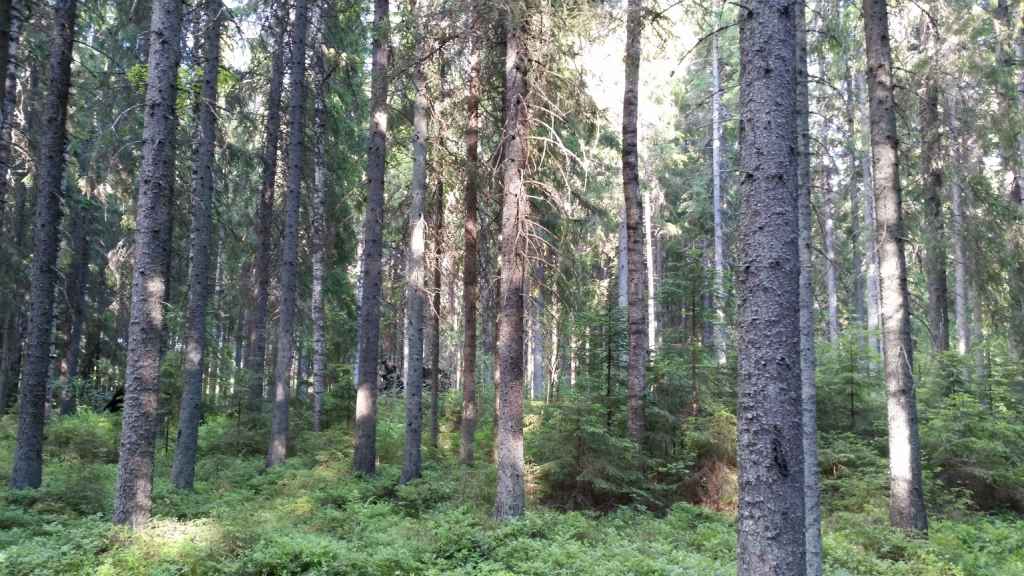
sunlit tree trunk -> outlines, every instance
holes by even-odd
[[[719,35],[716,31],[711,38],[712,96],[711,104],[712,116],[712,197],[713,223],[714,280],[712,295],[714,318],[712,322],[712,338],[717,365],[725,365],[727,358],[725,300],[725,261],[722,174],[722,117]],[[721,6],[716,0],[714,7],[715,12],[714,27],[719,27]]]
[[[533,297],[529,299],[530,305],[529,315],[531,338],[531,400],[544,400],[546,372],[544,364],[545,354],[545,342],[544,317],[546,305],[544,291],[545,271],[544,262],[540,260],[534,264],[533,271],[532,287]]]
[[[443,183],[443,179],[439,178],[436,185],[433,221],[433,253],[432,302],[429,316],[431,325],[430,329],[431,397],[430,409],[431,421],[430,437],[431,447],[437,448],[439,436],[439,399],[440,387],[441,309],[442,266],[444,239],[444,219],[445,201]]]
[[[887,8],[887,0],[864,0],[863,6],[866,44],[873,170],[880,269],[881,305],[885,375],[887,390],[890,479],[890,519],[893,526],[905,531],[922,532],[927,531],[927,517],[924,503],[915,391],[912,370],[912,345],[910,327],[910,306],[904,245],[905,239],[902,210],[902,192],[899,177],[898,143]]]
[[[158,425],[160,353],[164,319],[163,305],[168,247],[165,242],[174,174],[174,138],[177,122],[175,109],[181,34],[182,4],[181,0],[155,0],[152,4],[142,162],[137,203],[134,264],[125,381],[125,392],[113,518],[114,524],[127,524],[136,529],[146,523],[150,517],[155,437]]]
[[[39,488],[42,478],[43,433],[50,367],[50,353],[53,335],[55,289],[58,278],[57,258],[61,240],[60,231],[67,136],[66,124],[71,83],[71,65],[77,9],[76,0],[59,0],[54,7],[54,18],[49,60],[49,83],[46,96],[36,192],[34,248],[30,272],[30,301],[23,370],[19,392],[19,413],[16,443],[10,485],[14,489]]]

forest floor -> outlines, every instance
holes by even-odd
[[[35,491],[0,491],[0,575],[351,575],[438,574],[485,575],[735,575],[735,523],[731,516],[680,503],[661,514],[624,508],[609,514],[557,511],[532,502],[524,520],[500,525],[489,518],[496,480],[493,465],[485,462],[467,471],[457,466],[443,442],[440,451],[427,453],[424,479],[398,487],[402,426],[398,401],[384,402],[379,430],[380,473],[372,479],[355,478],[350,471],[351,437],[341,426],[318,434],[299,432],[287,463],[265,473],[259,437],[227,417],[211,417],[203,427],[195,493],[176,492],[169,484],[170,451],[159,448],[154,491],[154,522],[135,536],[109,525],[115,471],[118,417],[88,413],[57,420],[48,430],[44,487]],[[933,515],[928,540],[911,540],[887,528],[884,494],[851,477],[841,486],[826,478],[824,536],[826,575],[1024,576],[1024,518],[1010,515],[994,516],[961,510]],[[15,416],[0,419],[0,480],[6,486],[14,443]]]

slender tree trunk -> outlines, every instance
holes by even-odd
[[[740,97],[741,115],[740,164],[743,205],[739,236],[738,286],[739,412],[738,461],[739,465],[738,574],[803,576],[806,570],[804,477],[801,402],[800,260],[799,256],[798,153],[793,141],[804,129],[797,130],[797,100],[788,96],[797,92],[796,31],[792,5],[785,0],[760,0],[740,10]]]
[[[499,345],[500,368],[497,434],[497,481],[495,516],[500,520],[516,518],[525,512],[524,440],[523,435],[524,296],[526,267],[526,245],[531,209],[524,175],[528,169],[529,99],[529,33],[530,1],[517,0],[510,3],[506,31],[506,63],[504,145],[502,161],[503,193],[501,259],[501,311],[499,323]]]
[[[954,176],[950,187],[952,214],[952,239],[954,254],[954,284],[955,318],[957,330],[957,352],[964,356],[971,347],[971,335],[969,315],[968,290],[967,255],[965,245],[965,218],[963,198],[963,184],[959,175],[962,165],[956,160],[953,171]],[[954,151],[958,161],[961,156],[962,144],[958,137],[956,127],[951,125],[950,134],[951,138],[955,138]]]
[[[804,524],[807,576],[822,576],[821,520],[817,438],[816,384],[815,374],[816,366],[814,320],[812,207],[811,202],[809,106],[809,95],[807,61],[807,29],[805,4],[795,4],[793,13],[796,47],[795,55],[797,162],[796,180],[797,184],[799,279],[799,309],[801,405],[803,460]],[[830,257],[829,266],[834,266]]]
[[[866,325],[868,336],[868,348],[874,355],[881,352],[878,334],[880,318],[880,296],[879,265],[873,171],[871,158],[870,123],[869,105],[866,87],[866,80],[864,74],[859,74],[855,77],[854,85],[858,96],[863,125],[867,128],[862,130],[863,146],[865,150],[861,159],[861,186],[865,204],[863,219],[865,231],[865,247],[866,269],[865,279],[866,295]]]
[[[480,70],[479,0],[474,0],[470,7],[469,25],[467,31],[469,47],[468,58],[468,90],[466,104],[467,125],[465,136],[466,166],[466,181],[464,191],[465,218],[464,227],[463,288],[463,346],[462,363],[463,399],[461,423],[460,462],[470,467],[474,462],[475,431],[477,420],[476,381],[477,315],[477,305],[479,296],[478,275],[478,192],[479,186]]]
[[[414,102],[413,164],[408,220],[409,240],[406,277],[407,281],[405,348],[405,390],[406,416],[404,462],[400,482],[406,483],[421,476],[422,412],[422,398],[424,358],[423,324],[426,293],[424,264],[426,227],[424,216],[424,201],[427,185],[427,141],[429,137],[429,110],[427,78],[424,66],[430,47],[426,40],[424,0],[413,1],[413,24],[416,28],[416,62],[414,72],[415,98]]]
[[[881,279],[881,308],[885,373],[888,397],[889,458],[890,462],[890,519],[893,526],[906,531],[926,532],[927,524],[923,493],[916,401],[912,371],[912,345],[910,327],[910,306],[904,245],[905,241],[902,213],[902,192],[900,183],[891,54],[886,0],[864,0],[863,8],[865,27],[874,184]]]
[[[69,235],[69,244],[72,260],[66,283],[67,307],[67,324],[64,357],[61,369],[61,396],[60,411],[61,415],[72,415],[77,409],[77,400],[73,388],[79,376],[79,363],[86,302],[86,287],[88,283],[90,225],[88,204],[85,199],[76,197],[74,201],[77,205],[71,208],[71,229]]]
[[[0,110],[0,216],[4,213],[7,192],[10,186],[11,153],[13,129],[16,123],[15,112],[17,94],[19,51],[24,21],[27,15],[24,0],[0,0],[0,27],[3,27],[4,9],[9,11],[8,37],[6,43],[0,30],[0,62],[5,66],[5,74],[2,91],[3,97],[0,101],[1,106]],[[0,225],[4,225],[0,217]]]
[[[325,389],[326,354],[326,319],[323,295],[327,238],[326,225],[326,201],[327,171],[325,163],[326,157],[327,115],[326,105],[327,89],[327,76],[324,53],[326,41],[325,28],[334,14],[330,2],[322,2],[315,8],[317,41],[314,48],[313,68],[314,80],[314,179],[310,211],[312,259],[311,316],[313,327],[313,363],[312,367],[313,391],[312,425],[315,432],[322,430],[322,412]]]
[[[653,357],[656,352],[658,340],[658,332],[656,290],[656,273],[657,267],[656,262],[654,220],[654,200],[651,193],[651,187],[657,184],[655,178],[650,186],[645,187],[642,197],[643,215],[644,248],[646,291],[645,295],[647,326],[648,358]]]
[[[169,251],[164,241],[169,222],[174,170],[174,137],[177,121],[175,110],[177,73],[180,55],[182,4],[179,0],[156,0],[153,4],[150,34],[143,153],[137,204],[134,265],[126,366],[124,405],[113,518],[114,524],[127,524],[138,530],[150,517],[155,437],[158,425],[160,354],[163,326],[163,304],[166,267]]]
[[[845,144],[849,173],[845,184],[850,203],[849,232],[852,281],[852,300],[853,320],[859,329],[863,329],[866,316],[866,302],[864,269],[864,257],[861,244],[861,212],[862,192],[858,186],[857,168],[863,160],[858,153],[855,136],[857,129],[855,120],[856,116],[857,96],[851,68],[848,58],[844,55],[844,65],[845,118],[848,137]]]
[[[430,318],[431,322],[430,338],[431,362],[431,429],[430,436],[431,448],[438,448],[439,428],[440,359],[441,335],[441,296],[445,198],[442,178],[437,179],[433,221],[434,253],[434,261],[432,285],[432,302]]]
[[[50,83],[47,91],[36,196],[34,249],[30,275],[31,282],[28,333],[26,339],[26,356],[19,391],[19,414],[16,445],[10,482],[11,488],[39,488],[42,478],[42,447],[54,318],[54,297],[57,278],[57,259],[60,242],[60,222],[62,214],[63,183],[67,137],[66,121],[71,82],[71,64],[77,9],[76,0],[59,0],[54,7],[54,23],[49,63]]]
[[[826,287],[828,318],[828,334],[829,342],[836,343],[839,337],[838,302],[838,269],[835,250],[835,215],[836,197],[835,190],[831,183],[831,171],[824,167],[821,172],[822,185],[824,189],[824,215],[823,236],[826,265]],[[812,255],[808,253],[808,260]]]
[[[716,362],[720,367],[727,363],[727,349],[725,305],[725,267],[722,177],[722,160],[721,149],[722,143],[721,92],[719,34],[715,32],[711,38],[712,94],[712,187],[713,193],[712,204],[714,226],[713,230],[714,276],[712,299],[714,314],[712,325],[712,338]],[[717,0],[714,5],[714,27],[719,28],[721,5]]]
[[[193,490],[203,394],[203,377],[206,361],[207,308],[210,295],[210,272],[213,232],[214,161],[217,129],[218,80],[220,61],[221,6],[219,0],[205,0],[201,5],[203,13],[195,15],[194,42],[202,42],[202,63],[203,77],[194,107],[195,129],[194,137],[191,206],[189,296],[186,320],[182,391],[179,414],[179,428],[171,477],[176,489]]]
[[[362,257],[363,290],[359,314],[359,346],[355,446],[353,464],[355,472],[374,475],[376,467],[377,368],[380,322],[382,237],[387,123],[388,64],[390,59],[389,0],[374,0],[375,11],[373,29],[373,59],[371,71],[371,117],[367,166],[368,194],[363,231],[364,247]]]
[[[285,199],[285,224],[282,238],[279,276],[281,300],[277,334],[277,342],[271,435],[267,458],[267,466],[272,467],[283,462],[286,458],[289,423],[289,381],[295,343],[295,319],[297,304],[297,276],[298,228],[303,176],[305,115],[305,73],[308,14],[307,0],[295,0],[291,44],[291,61],[289,73],[289,85],[290,91],[287,192]]]
[[[630,436],[638,445],[642,442],[644,430],[644,395],[646,391],[646,366],[649,352],[646,292],[646,264],[644,250],[645,241],[643,216],[644,210],[639,184],[637,131],[639,68],[641,54],[640,39],[642,28],[641,15],[642,9],[641,0],[629,0],[627,8],[627,24],[625,82],[623,109],[623,135],[622,158],[623,186],[626,210],[629,280],[629,301],[628,428]]]
[[[920,107],[920,121],[922,142],[921,155],[925,220],[925,260],[924,264],[928,291],[928,315],[933,349],[937,352],[946,352],[949,348],[947,277],[947,257],[942,200],[943,170],[938,158],[941,146],[939,108],[939,91],[932,68],[937,64],[930,63],[924,81],[924,92]],[[932,42],[928,39],[935,31],[927,32],[923,44],[927,46]],[[931,25],[925,24],[923,28],[928,29]]]
[[[274,229],[274,203],[281,121],[281,106],[284,76],[284,49],[287,24],[287,1],[275,0],[271,26],[274,39],[271,55],[271,68],[266,108],[267,112],[261,156],[261,183],[259,203],[256,215],[256,227],[257,247],[255,261],[255,300],[253,304],[251,340],[246,361],[248,384],[248,411],[259,412],[264,396],[264,382],[266,371],[267,322],[270,296],[271,258]]]
[[[545,311],[545,299],[544,292],[545,270],[543,261],[537,261],[534,266],[532,283],[535,290],[535,295],[531,300],[530,313],[531,347],[531,399],[536,400],[543,400],[545,396],[545,371],[544,367],[545,349],[545,338],[543,322]]]

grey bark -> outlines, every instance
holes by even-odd
[[[927,531],[927,517],[924,504],[914,382],[910,325],[910,306],[904,245],[905,241],[902,212],[902,192],[899,177],[898,143],[887,8],[887,0],[864,0],[863,6],[866,43],[869,102],[876,219],[881,277],[881,314],[888,415],[890,484],[890,521],[894,527],[911,532]]]
[[[255,261],[255,300],[253,304],[251,339],[245,364],[248,378],[248,411],[259,412],[263,400],[266,365],[266,339],[271,269],[271,257],[274,228],[274,200],[280,136],[281,116],[280,112],[284,78],[284,50],[287,22],[287,1],[276,0],[273,10],[272,32],[274,39],[271,55],[271,71],[266,108],[267,112],[261,156],[261,183],[259,203],[256,216],[257,247]]]
[[[3,85],[3,97],[0,101],[3,105],[0,109],[0,216],[5,212],[6,196],[10,186],[9,178],[13,130],[16,122],[15,113],[17,94],[19,52],[24,22],[27,15],[27,9],[23,0],[15,0],[9,4],[10,17],[6,47],[7,52],[0,61],[5,66],[5,75]],[[5,42],[0,37],[0,46]],[[1,52],[6,48],[0,48]]]
[[[721,92],[719,34],[715,32],[711,38],[712,94],[712,204],[714,226],[713,231],[714,275],[712,298],[714,317],[712,324],[712,339],[716,361],[720,367],[727,362],[725,302],[725,269],[722,179],[722,162],[721,151],[722,141]],[[719,27],[721,6],[719,2],[715,2],[715,10],[714,27]]]
[[[846,186],[850,204],[849,229],[852,282],[852,306],[854,323],[862,329],[866,318],[866,301],[863,250],[861,244],[861,206],[863,193],[858,184],[857,170],[864,160],[858,152],[856,144],[856,107],[858,103],[855,83],[848,57],[844,52],[844,66],[845,118],[848,138],[845,145],[849,171]]]
[[[925,222],[925,255],[924,264],[928,295],[928,315],[933,349],[938,352],[946,352],[949,348],[947,256],[942,198],[943,172],[939,157],[942,140],[940,135],[939,100],[939,90],[935,77],[935,63],[929,62],[925,76],[919,114],[922,139],[921,156],[921,167],[923,174],[923,187]],[[923,24],[925,38],[921,43],[929,47],[934,31],[930,31],[930,24]]]
[[[443,179],[439,178],[436,187],[433,223],[433,257],[432,300],[430,315],[431,397],[430,411],[431,417],[430,444],[432,448],[438,448],[439,430],[439,393],[440,389],[441,307],[442,269],[445,201],[443,183]]]
[[[869,102],[866,87],[866,79],[864,74],[858,74],[855,78],[854,82],[863,124],[866,129],[862,130],[863,147],[866,151],[861,158],[861,185],[864,202],[863,221],[865,232],[865,250],[866,270],[865,277],[866,299],[866,324],[869,350],[875,355],[881,352],[880,341],[878,334],[880,318],[880,292],[878,242],[875,209],[875,196],[873,178],[873,168],[870,155],[871,145]]]
[[[313,333],[313,356],[312,367],[313,389],[312,424],[314,432],[320,432],[322,428],[322,409],[325,390],[326,350],[326,321],[323,294],[327,237],[326,230],[326,149],[327,115],[326,106],[327,82],[324,52],[325,48],[325,27],[333,13],[328,2],[323,2],[315,9],[317,40],[314,50],[313,64],[314,84],[314,178],[310,211],[312,281],[310,302]]]
[[[408,220],[409,245],[406,264],[406,285],[405,376],[405,399],[406,407],[404,462],[400,482],[406,483],[421,476],[422,410],[422,399],[424,356],[423,324],[426,295],[424,263],[425,241],[424,199],[427,185],[427,141],[429,137],[429,109],[427,76],[424,69],[424,63],[430,48],[425,37],[424,0],[414,1],[413,16],[417,39],[416,62],[414,72],[415,91],[412,147],[413,163]]]
[[[202,45],[202,80],[194,105],[195,123],[191,195],[190,261],[188,302],[185,332],[185,357],[183,363],[182,393],[179,412],[179,428],[171,477],[176,489],[193,490],[203,391],[203,382],[206,360],[206,321],[208,304],[211,293],[211,257],[213,238],[214,165],[217,128],[218,79],[220,63],[221,4],[219,0],[206,0],[201,4],[202,14],[196,16],[194,41]]]
[[[497,477],[495,517],[500,520],[516,519],[525,512],[525,474],[523,425],[524,319],[524,296],[526,269],[526,243],[531,209],[525,181],[528,157],[530,65],[528,41],[530,29],[528,18],[531,14],[528,0],[519,0],[510,3],[506,26],[506,62],[505,99],[506,121],[504,125],[502,163],[503,195],[501,257],[501,310],[499,322],[499,349],[500,365],[496,443]]]
[[[41,485],[43,437],[54,318],[54,295],[58,276],[56,267],[59,247],[67,135],[66,123],[71,81],[71,64],[77,7],[77,0],[59,0],[54,7],[54,24],[49,62],[49,87],[46,98],[36,194],[34,248],[30,272],[30,305],[23,371],[19,388],[19,413],[16,444],[10,483],[11,488],[37,488]]]
[[[158,425],[160,353],[164,319],[163,303],[169,248],[164,242],[168,225],[174,173],[174,137],[177,121],[175,110],[177,73],[180,56],[182,5],[181,0],[156,0],[153,4],[149,48],[146,105],[144,114],[143,151],[137,206],[134,264],[125,379],[125,391],[113,520],[115,524],[129,524],[134,530],[142,527],[150,517],[155,437]]]
[[[825,272],[828,319],[828,341],[834,343],[838,341],[839,335],[838,304],[838,267],[836,262],[835,243],[835,215],[836,197],[835,190],[831,183],[831,175],[827,168],[822,170],[822,184],[824,188],[824,207],[823,240],[825,252],[826,268]]]
[[[297,306],[297,270],[299,217],[302,189],[304,158],[306,45],[308,24],[307,0],[296,0],[294,4],[289,73],[290,102],[289,107],[288,173],[285,201],[285,221],[281,244],[279,277],[281,299],[278,323],[270,446],[267,455],[267,467],[273,467],[286,459],[289,424],[289,387],[295,344],[295,318]]]
[[[647,265],[645,257],[644,209],[639,185],[637,128],[639,69],[641,53],[640,47],[642,26],[641,17],[642,9],[641,0],[629,0],[627,7],[627,25],[625,65],[625,81],[623,107],[623,124],[622,167],[627,233],[629,284],[628,289],[629,299],[628,322],[629,345],[628,380],[628,428],[630,436],[638,445],[642,442],[644,430],[644,395],[646,391],[646,368],[649,351],[646,291]]]
[[[60,415],[72,415],[77,409],[77,399],[74,393],[74,385],[79,376],[79,362],[82,340],[82,333],[86,309],[86,287],[88,283],[90,227],[88,204],[83,198],[75,198],[75,205],[71,209],[71,229],[69,233],[69,245],[72,263],[66,279],[67,314],[66,325],[66,338],[63,361],[61,367],[61,376]]]
[[[739,390],[738,417],[739,510],[738,515],[738,574],[743,575],[799,576],[806,573],[805,533],[804,467],[801,401],[800,259],[798,238],[797,147],[792,144],[798,132],[795,99],[788,96],[797,90],[795,58],[797,46],[792,4],[785,0],[758,0],[740,11],[740,105],[741,109],[740,166],[743,204],[739,226],[738,307]]]
[[[545,352],[545,335],[543,318],[545,313],[545,297],[544,292],[545,270],[543,260],[538,260],[533,266],[533,287],[534,295],[531,301],[529,317],[530,323],[531,347],[531,400],[545,400],[545,382],[546,372],[544,364]]]
[[[367,163],[368,195],[363,227],[362,282],[363,291],[359,311],[359,347],[356,410],[356,429],[353,465],[355,472],[374,475],[376,468],[376,437],[378,354],[379,350],[382,255],[382,239],[387,120],[388,66],[390,58],[389,0],[374,0],[373,47],[373,58],[371,70],[371,114]]]

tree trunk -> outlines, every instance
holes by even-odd
[[[289,386],[295,341],[295,319],[297,304],[297,280],[298,224],[302,191],[304,151],[305,111],[305,73],[308,12],[306,0],[295,0],[291,41],[291,60],[289,74],[290,103],[289,108],[288,173],[285,203],[285,224],[282,237],[279,276],[281,300],[277,332],[277,343],[270,445],[267,456],[267,467],[273,467],[286,459],[289,422]]]
[[[314,432],[320,432],[322,428],[322,412],[325,389],[326,354],[326,320],[323,296],[327,237],[326,224],[326,185],[327,171],[325,163],[326,156],[327,116],[326,104],[327,90],[327,75],[325,63],[326,27],[334,15],[330,2],[323,2],[315,8],[317,41],[314,50],[313,66],[314,82],[314,178],[310,210],[310,235],[312,268],[311,305],[311,316],[313,327],[313,364],[312,368],[313,388],[312,424]]]
[[[722,142],[721,93],[719,35],[716,31],[711,38],[712,96],[712,182],[713,196],[712,200],[713,220],[714,281],[712,295],[714,318],[712,324],[712,340],[716,361],[719,366],[725,366],[727,359],[725,300],[725,269],[722,179],[722,159],[721,150]],[[714,23],[715,29],[719,28],[721,5],[716,0],[714,8],[715,12]]]
[[[942,200],[943,171],[939,158],[941,146],[939,110],[939,92],[932,68],[937,63],[930,63],[924,79],[924,92],[920,105],[920,122],[922,139],[921,158],[921,169],[923,173],[923,187],[925,222],[925,260],[924,264],[928,291],[928,315],[933,349],[937,352],[944,352],[949,349],[947,275],[947,257]],[[935,31],[927,31],[930,25],[924,24],[926,38],[921,42],[927,47],[930,43],[929,38]]]
[[[2,27],[4,5],[9,12],[9,25],[7,31],[8,37],[6,42],[0,36],[0,62],[4,65],[5,73],[2,91],[3,97],[0,101],[0,170],[0,216],[2,216],[10,183],[8,176],[11,166],[11,155],[13,131],[16,122],[15,111],[17,100],[18,66],[19,61],[18,54],[27,10],[23,0],[0,0],[0,27]],[[3,224],[0,217],[0,228]]]
[[[627,8],[627,23],[625,81],[623,108],[623,135],[622,158],[623,187],[625,203],[628,253],[629,299],[628,324],[629,340],[628,387],[628,428],[630,436],[638,445],[642,442],[644,430],[644,396],[646,392],[646,368],[649,349],[646,292],[647,263],[645,259],[644,209],[639,184],[637,137],[639,66],[641,57],[640,40],[642,28],[641,15],[642,11],[641,0],[629,0]]]
[[[156,0],[153,5],[150,35],[143,152],[137,206],[134,264],[125,381],[124,403],[113,519],[115,524],[127,524],[138,530],[150,517],[155,436],[158,428],[160,353],[164,320],[163,303],[168,246],[164,242],[168,224],[174,173],[174,137],[177,121],[175,110],[177,73],[180,55],[182,4],[179,0]]]
[[[795,4],[793,14],[796,48],[795,54],[797,162],[796,180],[797,184],[799,279],[799,318],[802,441],[803,452],[804,532],[807,576],[822,576],[821,515],[817,439],[816,381],[815,376],[816,364],[814,322],[813,262],[812,257],[813,249],[810,160],[809,96],[807,61],[807,29],[805,4]],[[834,264],[830,258],[830,268]]]
[[[873,179],[873,168],[870,154],[871,146],[869,102],[866,87],[866,80],[864,74],[859,74],[855,77],[854,84],[859,100],[858,104],[861,110],[862,122],[866,129],[862,129],[863,144],[865,151],[861,159],[861,186],[865,204],[863,218],[865,233],[865,247],[866,269],[865,279],[866,295],[866,325],[868,338],[868,348],[873,355],[881,352],[878,334],[880,318],[880,294],[878,242],[876,220],[875,195]]]
[[[864,269],[864,258],[861,243],[861,224],[860,220],[862,193],[858,185],[857,167],[864,161],[858,153],[855,136],[857,132],[856,119],[857,94],[851,68],[848,57],[844,53],[844,90],[845,118],[848,137],[845,146],[849,173],[846,182],[846,189],[850,204],[849,229],[852,283],[852,300],[853,320],[858,329],[863,329],[866,315],[866,303]]]
[[[823,236],[826,265],[826,287],[828,318],[828,337],[830,343],[837,343],[839,336],[838,305],[838,269],[835,251],[835,213],[836,197],[835,190],[831,183],[830,169],[823,167],[821,174],[822,185],[824,189],[824,215]],[[806,257],[811,258],[810,251]]]
[[[203,13],[195,16],[194,43],[202,42],[202,82],[194,105],[195,131],[194,136],[191,207],[189,295],[185,332],[185,355],[183,365],[182,393],[179,414],[179,428],[171,477],[176,489],[193,490],[203,394],[203,377],[206,360],[206,317],[210,294],[212,229],[215,149],[217,133],[218,78],[220,62],[221,5],[219,0],[205,0],[201,5]]]
[[[466,107],[467,123],[465,138],[466,162],[465,166],[466,180],[464,191],[465,218],[464,227],[463,290],[463,334],[464,338],[462,360],[463,401],[461,423],[460,462],[470,467],[474,462],[475,431],[477,420],[476,381],[477,315],[477,305],[479,296],[478,275],[478,197],[479,181],[480,77],[480,40],[479,29],[480,11],[479,0],[475,0],[471,5],[467,32],[468,40],[468,75]]]
[[[740,166],[743,206],[739,229],[739,261],[737,266],[739,294],[738,325],[739,410],[738,461],[739,465],[738,570],[741,575],[802,575],[806,572],[804,477],[801,402],[800,260],[797,179],[798,154],[792,140],[804,130],[798,130],[795,99],[788,97],[797,91],[795,57],[797,53],[796,30],[791,4],[784,0],[758,0],[740,12],[740,103],[741,111]]]
[[[255,260],[255,282],[256,292],[253,306],[251,339],[245,364],[248,378],[248,411],[259,412],[263,401],[266,366],[267,321],[268,317],[274,220],[274,203],[281,121],[281,105],[284,76],[284,50],[287,21],[287,1],[276,0],[273,12],[271,27],[274,38],[274,45],[271,55],[271,68],[266,108],[267,112],[261,156],[261,183],[259,203],[256,215],[257,250]]]
[[[380,325],[382,239],[387,120],[388,66],[390,58],[389,19],[389,0],[374,0],[375,11],[373,29],[373,59],[371,71],[371,116],[367,162],[368,195],[363,230],[362,278],[363,290],[359,313],[359,346],[355,445],[353,466],[356,473],[375,474],[376,464],[377,368]]]
[[[39,488],[42,478],[43,433],[50,366],[50,352],[53,334],[55,288],[57,280],[57,259],[60,242],[60,222],[62,214],[63,183],[67,137],[66,121],[71,82],[71,64],[77,8],[76,0],[59,0],[54,7],[54,24],[49,64],[50,79],[46,99],[36,195],[34,249],[31,267],[30,307],[25,357],[19,393],[19,414],[16,444],[10,486],[15,489]]]
[[[510,4],[506,29],[506,63],[504,145],[502,161],[503,193],[501,257],[501,311],[499,323],[499,353],[500,361],[499,396],[497,420],[497,485],[494,517],[500,520],[516,519],[525,512],[524,440],[523,436],[524,296],[526,268],[526,237],[530,220],[530,206],[525,179],[528,163],[529,107],[529,20],[531,13],[528,0],[518,0]]]
[[[86,302],[86,287],[88,283],[90,225],[89,206],[86,199],[77,196],[71,209],[71,229],[69,233],[69,244],[72,262],[66,281],[67,309],[67,322],[64,358],[61,367],[61,396],[60,411],[61,415],[72,415],[77,409],[77,399],[73,388],[79,377],[79,363]]]
[[[434,260],[432,287],[432,302],[430,318],[431,322],[430,338],[431,362],[431,429],[430,436],[431,448],[438,448],[439,428],[440,359],[442,265],[445,199],[442,178],[438,178],[436,186],[433,226]]]
[[[415,90],[412,151],[413,163],[408,220],[409,245],[406,275],[407,284],[405,346],[405,395],[406,411],[404,461],[400,482],[405,483],[421,477],[422,411],[422,398],[424,358],[423,324],[426,294],[424,262],[425,238],[424,200],[427,184],[427,141],[429,137],[429,110],[427,76],[423,68],[430,48],[426,40],[424,0],[414,1],[412,16],[417,35],[414,76]]]
[[[545,277],[544,261],[540,260],[534,264],[533,279],[535,294],[530,303],[531,359],[531,400],[545,400],[545,370],[544,366],[545,348],[544,319],[545,307],[544,285]]]
[[[905,240],[902,212],[902,194],[898,169],[898,151],[891,54],[886,0],[863,0],[866,44],[872,153],[879,256],[885,378],[887,384],[890,475],[890,519],[893,526],[906,531],[927,531],[927,519],[923,495],[916,401],[912,371],[912,345],[910,327],[910,306],[904,246]]]

